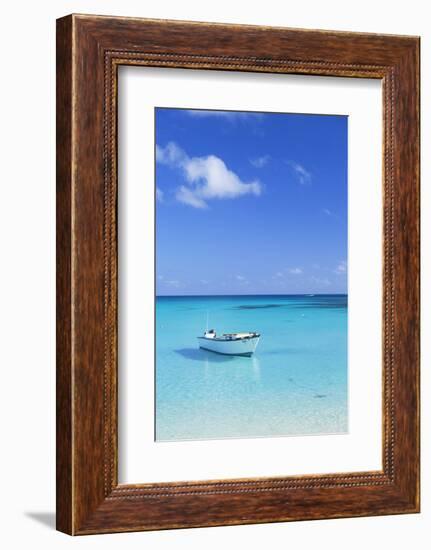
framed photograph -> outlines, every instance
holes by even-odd
[[[57,20],[57,528],[69,535],[419,512],[419,38],[415,37],[76,15]]]

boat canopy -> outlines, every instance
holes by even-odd
[[[249,337],[255,334],[255,333],[248,332],[244,332],[242,333],[233,333],[223,335],[225,336],[230,336],[238,338],[244,338]]]

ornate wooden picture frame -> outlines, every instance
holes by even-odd
[[[414,37],[108,17],[72,15],[57,20],[57,529],[69,534],[83,534],[285,521],[419,512],[419,39]],[[382,444],[383,470],[377,471],[301,476],[128,485],[118,484],[117,337],[117,69],[121,65],[312,75],[381,79],[383,87],[383,227],[383,439]]]

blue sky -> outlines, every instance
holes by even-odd
[[[156,108],[156,283],[158,295],[182,295],[347,293],[347,117],[340,116],[188,110]]]

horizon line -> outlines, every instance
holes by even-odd
[[[156,298],[161,297],[218,297],[241,296],[310,296],[348,296],[348,293],[328,293],[308,292],[306,293],[274,293],[266,294],[262,293],[254,294],[156,294],[155,296]]]

